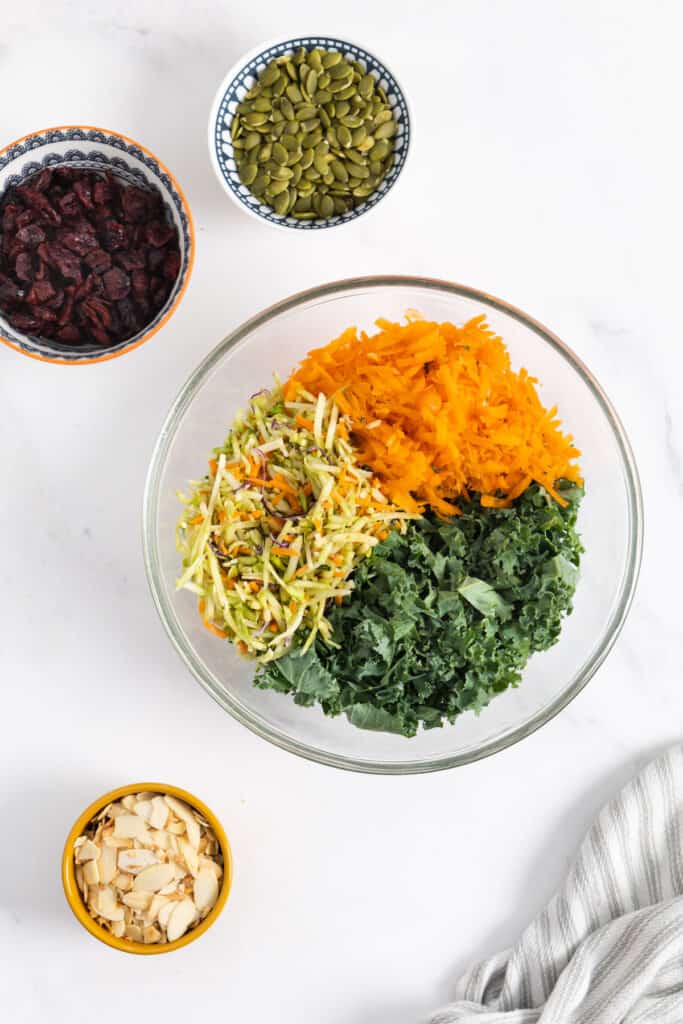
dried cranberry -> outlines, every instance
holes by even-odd
[[[129,276],[122,270],[118,267],[111,267],[113,268],[104,273],[103,278],[104,287],[107,297],[113,301],[121,300],[126,298],[130,291],[131,285]]]
[[[94,293],[96,287],[98,278],[95,274],[89,274],[76,289],[74,293],[74,301],[79,302]]]
[[[78,284],[82,281],[82,274],[80,260],[76,255],[70,252],[57,243],[51,242],[47,244],[47,257],[44,257],[46,262],[53,267],[66,279],[72,280]]]
[[[13,307],[23,301],[25,292],[14,281],[0,273],[0,304],[5,308]]]
[[[149,292],[149,278],[147,272],[141,269],[135,269],[132,273],[131,277],[132,285],[132,289],[136,299],[146,297]]]
[[[135,269],[141,269],[145,267],[145,255],[143,251],[139,250],[132,250],[117,253],[114,258],[116,262],[127,271],[131,271]]]
[[[125,226],[120,222],[110,218],[105,221],[100,235],[102,247],[111,252],[128,248],[128,233]]]
[[[57,200],[57,204],[63,217],[68,218],[74,218],[80,216],[82,208],[75,192],[70,190]]]
[[[174,227],[167,223],[159,221],[152,221],[147,225],[145,235],[149,244],[155,247],[160,248],[164,246],[174,237],[175,231]]]
[[[18,241],[28,248],[35,248],[46,239],[46,232],[37,224],[30,224],[19,229],[16,233],[16,237]]]
[[[121,299],[117,304],[117,308],[124,331],[129,334],[134,333],[138,328],[138,323],[134,305],[130,298]]]
[[[94,207],[91,182],[88,177],[85,177],[74,180],[73,185],[73,189],[83,206],[91,211]]]
[[[35,177],[32,182],[32,187],[38,192],[45,192],[48,188],[52,180],[53,173],[51,169],[46,168]]]
[[[169,252],[164,261],[163,266],[163,276],[168,280],[174,282],[178,275],[180,268],[180,256],[178,252]]]
[[[114,191],[110,180],[103,179],[99,179],[95,181],[92,191],[93,200],[96,205],[110,204],[114,195]]]
[[[26,302],[31,305],[43,305],[55,296],[55,290],[52,284],[49,280],[34,281],[34,282],[26,297]]]
[[[25,201],[37,214],[40,220],[48,224],[57,225],[61,223],[61,216],[53,207],[48,198],[42,193],[33,188],[27,186],[23,186],[17,189],[17,192]]]
[[[23,208],[14,202],[10,201],[5,204],[3,209],[2,220],[2,231],[6,234],[13,232],[15,230],[17,218]]]
[[[123,217],[126,222],[137,224],[141,223],[146,219],[149,207],[149,194],[141,189],[132,186],[122,192],[121,199]]]
[[[104,347],[108,347],[112,344],[112,340],[104,329],[92,325],[91,330],[91,334],[96,342]]]
[[[101,248],[94,248],[84,256],[84,261],[88,267],[98,274],[100,274],[109,269],[112,265],[112,259],[111,255]]]
[[[61,325],[66,325],[71,318],[74,302],[75,286],[67,286],[64,290],[64,302],[58,320]]]
[[[147,262],[149,269],[153,271],[162,266],[166,257],[166,254],[164,250],[155,248],[149,248],[147,255]]]
[[[111,324],[111,314],[109,306],[105,300],[95,297],[90,297],[83,302],[81,308],[86,318],[91,321],[93,325],[107,329]]]
[[[33,209],[26,209],[16,217],[16,225],[19,229],[35,222],[36,218],[36,214]]]
[[[33,280],[33,259],[31,253],[22,250],[16,258],[15,271],[17,278],[22,281],[29,282]]]
[[[12,314],[9,319],[11,323],[21,331],[31,334],[37,332],[41,326],[41,320],[34,315],[17,312]]]
[[[56,333],[56,337],[61,341],[68,344],[78,344],[82,342],[81,332],[79,328],[72,324],[67,324],[59,329]]]
[[[99,248],[99,244],[93,228],[88,223],[87,230],[80,227],[76,230],[70,231],[61,231],[57,236],[60,243],[67,248],[81,256],[85,256],[89,251]]]

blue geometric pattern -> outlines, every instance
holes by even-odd
[[[98,143],[115,149],[125,156],[118,157],[98,150],[69,149],[63,153],[48,152],[40,159],[36,158],[20,165],[17,171],[5,180],[0,197],[0,205],[5,191],[45,168],[65,165],[96,169],[109,169],[126,182],[149,188],[152,181],[161,187],[167,216],[181,231],[181,265],[177,280],[163,307],[143,329],[133,336],[112,347],[90,346],[69,347],[54,340],[30,336],[16,331],[0,313],[0,335],[29,353],[74,362],[119,352],[131,347],[160,322],[182,288],[189,269],[191,253],[191,239],[189,222],[183,202],[171,179],[155,159],[136,146],[115,135],[93,129],[70,128],[49,130],[31,137],[11,147],[0,156],[0,172],[19,158],[56,143]],[[132,157],[145,166],[152,175],[145,175],[141,169],[130,164],[125,155]]]
[[[301,231],[320,230],[357,218],[373,207],[385,196],[400,174],[407,156],[410,139],[410,122],[405,98],[394,78],[385,66],[369,52],[343,40],[332,37],[311,36],[292,38],[265,49],[247,63],[228,84],[219,105],[212,137],[215,156],[225,184],[238,201],[264,220]],[[345,56],[359,61],[377,80],[386,93],[398,125],[398,131],[395,137],[395,161],[387,176],[376,192],[351,211],[325,220],[303,220],[278,215],[268,206],[258,200],[240,181],[230,131],[232,121],[238,104],[250,88],[255,84],[259,74],[271,60],[292,52],[298,47],[330,49],[338,50]]]

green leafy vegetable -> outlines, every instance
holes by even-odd
[[[567,483],[558,488],[569,504],[564,509],[536,485],[530,486],[510,509],[482,508],[475,496],[460,515],[446,521],[430,515],[409,524],[404,534],[393,531],[355,571],[353,593],[329,612],[334,647],[320,639],[304,654],[295,648],[260,669],[255,685],[293,694],[297,703],[310,705],[319,702],[328,715],[344,714],[360,728],[414,735],[421,723],[424,728],[437,728],[466,710],[480,711],[498,693],[518,684],[530,654],[551,647],[559,637],[563,617],[571,611],[582,547],[575,526],[582,489]]]

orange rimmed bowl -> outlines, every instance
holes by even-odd
[[[23,333],[11,324],[0,309],[0,340],[17,351],[39,360],[66,365],[87,364],[106,361],[131,351],[152,337],[170,318],[177,308],[187,287],[193,266],[195,246],[193,224],[188,204],[181,187],[168,169],[146,148],[126,136],[110,130],[87,126],[60,126],[31,133],[0,150],[0,204],[6,190],[44,169],[62,166],[73,166],[93,170],[109,170],[123,181],[143,187],[154,187],[161,193],[167,217],[178,231],[181,263],[177,279],[164,305],[150,322],[134,335],[108,348],[96,345],[71,347],[49,339]]]
[[[66,839],[62,859],[62,882],[67,901],[76,918],[89,933],[106,945],[127,953],[146,955],[167,953],[188,945],[206,932],[218,918],[226,903],[231,889],[233,869],[231,849],[226,833],[217,817],[204,803],[192,794],[178,787],[159,783],[139,782],[120,787],[105,794],[88,806],[75,822]],[[197,925],[174,942],[161,944],[145,944],[117,938],[97,923],[91,916],[83,902],[75,877],[74,842],[97,813],[109,803],[139,792],[151,792],[172,795],[193,807],[209,822],[218,840],[223,858],[223,878],[217,901],[210,913]]]

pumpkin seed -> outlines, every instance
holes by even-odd
[[[300,64],[305,60],[307,56],[307,50],[303,47],[299,47],[295,52],[293,56],[293,60],[295,64]]]
[[[258,167],[255,161],[240,165],[240,178],[243,184],[248,186],[252,184],[258,175]]]
[[[299,122],[305,121],[305,120],[316,117],[318,113],[317,107],[312,103],[304,103],[297,104],[296,113],[296,117]]]
[[[275,124],[282,123],[285,121],[285,116],[280,110],[274,109],[271,114],[271,122]]]
[[[329,73],[326,71],[319,75],[318,82],[318,90],[327,90],[331,81]]]
[[[270,184],[268,188],[268,192],[271,197],[275,197],[288,188],[288,179],[283,179],[281,180],[271,180]]]
[[[397,125],[395,121],[391,120],[383,123],[378,126],[375,131],[375,138],[379,140],[388,139],[392,138],[397,133]]]
[[[246,124],[252,127],[260,126],[266,123],[268,119],[266,114],[261,112],[250,112],[243,117]]]
[[[298,192],[300,197],[305,196],[309,196],[313,194],[315,188],[315,184],[311,181],[302,177],[298,185]]]
[[[271,143],[267,143],[260,146],[257,156],[257,159],[262,163],[271,159],[272,155],[272,149],[273,147]]]
[[[348,85],[344,88],[336,92],[336,98],[339,100],[347,100],[355,94],[356,90],[356,85],[353,83]]]
[[[302,146],[304,149],[314,147],[323,139],[323,131],[319,128],[312,132],[304,135],[301,141]]]
[[[298,74],[297,70],[295,66],[290,60],[285,63],[285,69],[288,76],[290,80],[296,82],[298,79]]]
[[[264,97],[261,97],[254,100],[252,104],[253,111],[269,113],[271,109],[271,103],[269,99]]]
[[[354,149],[350,148],[345,154],[345,158],[355,164],[365,166],[366,164],[366,159],[363,155],[358,153]]]
[[[292,176],[290,180],[290,186],[297,186],[301,178],[303,169],[300,162],[292,167]]]
[[[389,109],[383,109],[374,114],[374,121],[376,126],[383,125],[381,124],[387,123],[393,120],[393,112]]]
[[[357,146],[358,151],[362,153],[367,152],[372,149],[375,143],[374,135],[367,135]]]
[[[298,140],[295,135],[287,134],[283,133],[280,140],[282,144],[287,151],[292,152],[297,149],[299,144]]]
[[[336,180],[334,173],[329,169],[323,177],[323,181],[325,185],[329,186],[334,184]]]
[[[376,142],[370,151],[369,155],[371,160],[382,160],[388,155],[391,150],[391,144],[388,140],[382,139],[380,141]]]
[[[230,134],[233,141],[240,135],[242,131],[242,127],[240,122],[237,118],[233,118],[230,128]]]
[[[312,69],[319,73],[322,69],[323,65],[322,60],[322,51],[315,49],[308,54],[308,63]]]
[[[350,65],[345,62],[338,62],[329,68],[328,72],[332,81],[339,80],[343,80],[352,77],[353,73],[353,70]]]
[[[316,155],[314,158],[313,165],[320,174],[324,176],[328,171],[329,157],[321,155]]]
[[[320,118],[314,117],[309,119],[301,121],[301,126],[304,131],[308,133],[314,130],[319,127],[320,123]]]
[[[288,120],[295,120],[295,112],[294,107],[290,101],[285,95],[280,100],[279,109],[282,115]]]
[[[383,163],[379,160],[372,160],[369,164],[369,168],[371,173],[375,175],[379,175],[383,168]]]
[[[292,83],[286,87],[285,91],[287,96],[293,103],[297,103],[302,101],[303,97],[301,92],[299,88],[296,84]]]
[[[270,176],[266,174],[261,174],[251,183],[250,189],[254,196],[259,197],[263,194],[270,183]]]
[[[313,162],[315,154],[313,148],[307,148],[303,150],[303,151],[299,166],[301,167],[302,171],[308,168]]]
[[[348,172],[354,176],[364,179],[369,177],[371,172],[368,166],[363,164],[354,164],[347,165]]]
[[[334,213],[334,200],[328,195],[324,195],[321,200],[320,205],[320,215],[326,218],[332,216]]]
[[[275,195],[273,202],[273,208],[278,215],[284,215],[289,207],[290,199],[290,195],[287,189],[284,190]]]
[[[335,116],[341,118],[350,112],[351,106],[349,102],[345,100],[335,103],[335,112],[330,116]]]
[[[272,61],[267,66],[260,76],[259,80],[262,85],[269,86],[273,84],[280,76],[280,70],[276,62]]]
[[[310,210],[309,211],[297,212],[293,212],[292,216],[298,220],[311,220],[316,219],[317,215],[316,211]]]
[[[330,169],[335,179],[344,182],[348,180],[349,176],[348,172],[344,164],[338,159],[333,159],[330,164]]]
[[[361,127],[363,123],[362,117],[355,115],[346,115],[339,118],[341,124],[349,129],[355,129]]]
[[[318,90],[312,98],[319,104],[324,104],[330,102],[332,97],[332,93],[328,90],[319,88]]]
[[[335,196],[333,200],[335,212],[337,215],[341,215],[345,213],[348,209],[347,204],[344,199]]]
[[[313,96],[317,90],[318,78],[318,73],[312,67],[307,74],[305,84],[308,95]]]
[[[261,135],[255,132],[251,132],[244,136],[243,143],[243,148],[248,151],[261,144]]]
[[[319,112],[319,116],[320,122],[325,128],[329,128],[332,122],[329,113],[322,107]]]
[[[337,130],[337,138],[342,147],[349,148],[352,144],[352,138],[350,130],[342,123]]]
[[[277,80],[272,87],[272,93],[274,97],[281,97],[285,90],[287,86],[287,82],[288,80],[286,76],[281,74]]]
[[[368,73],[361,78],[358,84],[358,92],[365,100],[370,99],[374,91],[375,83],[374,77]]]
[[[289,154],[282,142],[272,142],[272,158],[276,164],[286,164],[289,157]]]
[[[325,69],[330,69],[336,65],[342,60],[342,56],[339,51],[331,50],[325,52],[322,57],[322,64]]]

